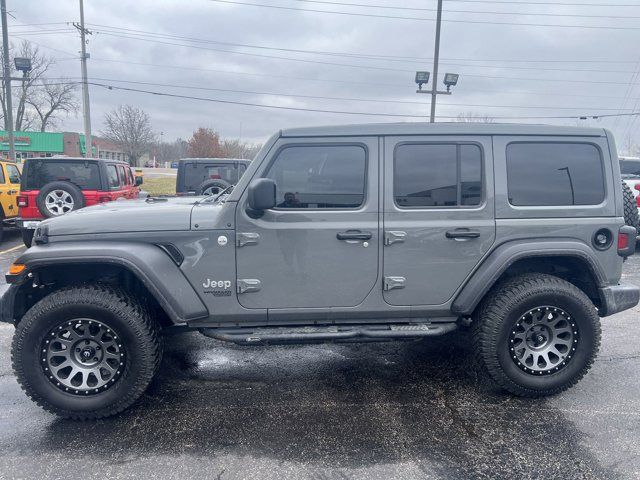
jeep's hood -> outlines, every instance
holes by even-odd
[[[191,211],[196,201],[203,197],[177,197],[157,199],[153,201],[143,200],[128,200],[111,202],[84,208],[59,217],[46,220],[40,225],[47,225],[49,236],[63,235],[105,233],[141,232],[158,231],[182,231],[190,229],[190,223]]]

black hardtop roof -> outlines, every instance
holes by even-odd
[[[25,159],[25,163],[29,161],[41,160],[61,162],[59,161],[86,161],[108,163],[112,163],[130,166],[128,162],[120,160],[105,159],[97,158],[89,157],[91,158],[80,157],[58,156],[53,156],[49,157],[37,157],[29,158]]]
[[[224,163],[234,163],[236,162],[249,163],[252,161],[249,159],[225,158],[212,157],[210,158],[183,158],[178,161],[181,162],[186,162],[205,163],[209,162]]]

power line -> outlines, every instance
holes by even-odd
[[[293,58],[274,55],[269,55],[212,48],[173,42],[167,42],[153,38],[146,38],[130,34],[124,34],[114,33],[102,30],[98,30],[101,34],[120,38],[124,38],[156,43],[167,45],[233,54],[298,62],[354,68],[407,73],[414,73],[414,70],[367,65],[361,65],[331,62],[316,60]],[[552,79],[525,77],[496,76],[476,74],[464,73],[463,76],[470,77],[511,80],[537,81],[571,83],[587,83],[617,85],[626,85],[626,82],[618,82],[589,80],[569,79],[565,78],[561,79]],[[616,72],[619,73],[634,73],[632,72]],[[478,67],[475,65],[468,65],[474,67]]]
[[[614,4],[602,3],[598,4],[588,3],[580,3],[557,2],[551,1],[547,2],[543,1],[526,1],[502,0],[448,0],[449,2],[466,3],[499,4],[533,5],[549,5],[589,7],[640,7],[640,4]]]
[[[640,16],[618,15],[611,15],[581,14],[569,13],[565,14],[559,13],[514,12],[495,11],[461,10],[451,9],[447,8],[447,13],[466,13],[479,14],[502,15],[532,16],[555,17],[588,18],[632,19],[640,18]],[[337,2],[322,0],[293,0],[298,2],[338,6],[372,8],[390,10],[413,11],[436,12],[436,9],[430,8],[394,6],[390,5],[370,4]]]
[[[112,90],[119,90],[153,95],[167,97],[227,104],[286,110],[310,112],[370,116],[396,117],[409,118],[429,118],[425,115],[401,114],[371,112],[358,112],[342,110],[332,110],[285,106],[247,102],[242,102],[204,97],[200,97],[162,92],[146,90],[135,88],[118,86],[95,82],[89,82],[90,84]],[[606,114],[594,114],[575,116],[512,116],[492,117],[498,119],[580,119],[585,117],[596,118],[604,118],[622,116],[635,116],[640,115],[640,112],[628,112],[630,113]],[[438,118],[457,118],[453,116],[441,116]]]
[[[294,7],[256,3],[244,2],[233,0],[209,0],[209,1],[218,3],[238,5],[268,8],[293,11],[300,11],[316,13],[339,15],[369,17],[421,21],[436,21],[432,18],[420,17],[404,17],[400,16],[350,12],[344,12],[329,10],[323,10]],[[558,27],[569,28],[602,29],[613,30],[632,31],[639,30],[639,27],[611,26],[579,25],[547,24],[516,22],[504,22],[484,20],[444,19],[441,21],[451,23],[476,24],[507,25],[512,26]]]
[[[290,93],[270,92],[247,90],[229,89],[178,84],[159,83],[118,79],[102,78],[93,78],[93,80],[99,81],[163,87],[232,93],[236,93],[282,97],[302,98],[313,99],[347,101],[365,102],[398,104],[421,105],[425,105],[421,102],[400,100],[388,100],[376,98],[365,98],[339,97],[315,95],[294,94]],[[585,106],[576,107],[544,106],[510,105],[455,103],[446,103],[442,105],[453,106],[495,108],[511,108],[552,110],[556,109],[561,110],[584,110]],[[598,107],[599,110],[606,111],[620,111],[616,108]],[[633,109],[621,109],[631,111]],[[78,83],[70,81],[69,83]]]
[[[427,60],[427,58],[411,57],[404,57],[407,59],[401,59],[401,57],[389,56],[378,56],[365,54],[332,52],[284,48],[227,42],[168,34],[163,34],[119,27],[114,27],[106,25],[92,24],[92,25],[109,29],[110,30],[95,30],[102,33],[114,35],[112,36],[122,35],[120,30],[124,31],[128,35],[147,37],[147,41],[154,39],[165,39],[167,38],[197,43],[216,44],[246,48],[280,51],[295,53],[315,54],[337,56],[343,56],[349,58],[358,58],[370,60],[382,60],[406,63],[421,64]],[[564,68],[534,67],[518,66],[509,66],[508,69],[519,70],[532,70],[537,71],[541,70],[556,71],[587,72],[594,72],[611,74],[614,73],[624,73],[633,74],[635,71],[603,69],[586,69]],[[455,63],[456,59],[451,59],[448,61],[442,61],[441,64],[445,65],[463,67],[492,68],[490,69],[503,68],[495,65],[469,64]],[[457,59],[459,61],[482,61],[479,59]],[[338,64],[344,67],[345,64]],[[228,52],[226,49],[221,51]],[[615,62],[618,63],[627,63],[625,62]]]
[[[238,47],[272,50],[299,53],[338,56],[353,58],[378,59],[400,61],[411,60],[417,62],[433,61],[433,57],[424,57],[362,53],[315,50],[294,49],[252,44],[237,43],[177,35],[173,34],[161,33],[101,24],[88,23],[88,25],[112,30],[144,35],[152,37],[167,38],[182,40],[198,43],[206,43]],[[474,61],[512,63],[601,63],[613,64],[620,63],[628,63],[628,60],[613,60],[609,59],[587,60],[565,59],[501,59],[479,58],[447,58],[448,61]]]

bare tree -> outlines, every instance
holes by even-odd
[[[79,104],[76,96],[77,84],[66,81],[62,81],[58,83],[51,83],[44,80],[43,88],[38,90],[36,94],[27,99],[27,103],[33,108],[39,119],[41,133],[46,131],[47,127],[53,127],[57,126],[59,121],[58,114],[63,113],[69,115],[77,112],[79,108]]]
[[[473,112],[465,112],[458,115],[455,122],[464,123],[494,123],[495,119],[489,116],[475,113]]]
[[[233,158],[252,159],[260,149],[261,145],[250,144],[237,139],[224,139],[221,146],[222,152],[222,156],[226,158]]]
[[[101,134],[108,139],[119,145],[127,156],[129,161],[132,165],[136,165],[138,161],[154,141],[155,136],[152,130],[149,116],[144,110],[128,105],[120,105],[118,108],[106,114],[104,120],[104,128]]]
[[[17,48],[10,44],[9,60],[11,76],[20,76],[12,60],[15,56],[25,57],[31,59],[32,69],[26,79],[18,84],[14,82],[12,92],[15,101],[14,131],[29,130],[38,127],[42,131],[53,125],[55,117],[58,112],[64,112],[68,114],[75,114],[78,109],[74,94],[76,88],[75,84],[61,85],[67,82],[59,82],[55,84],[45,82],[44,78],[51,67],[55,63],[54,59],[40,52],[39,48],[27,41],[23,41]],[[2,107],[2,118],[5,119],[7,113],[4,86],[4,79],[1,83],[0,100]],[[5,60],[4,55],[0,56],[3,68]]]

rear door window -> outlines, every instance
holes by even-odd
[[[130,182],[124,166],[118,166],[118,170],[120,175],[122,185],[130,185]]]
[[[508,143],[506,150],[506,159],[508,183],[508,195],[510,204],[516,206],[553,206],[598,205],[604,200],[604,182],[602,157],[599,148],[590,143],[536,142],[526,143]]]
[[[479,146],[474,144],[455,144],[402,144],[397,147],[394,156],[394,201],[400,207],[413,208],[478,206],[482,199],[482,152]]]
[[[99,190],[101,187],[99,166],[96,162],[77,160],[79,161],[69,160],[60,161],[40,160],[28,160],[22,180],[24,186],[23,190],[38,190],[48,183],[58,181],[67,181],[72,183],[85,190]]]
[[[6,168],[8,176],[9,182],[12,184],[20,184],[21,178],[20,172],[16,166],[11,164],[6,164]]]
[[[118,174],[116,165],[107,165],[107,181],[109,189],[118,189],[120,186],[120,182]]]
[[[620,168],[622,176],[629,177],[640,178],[640,159],[620,159]]]

